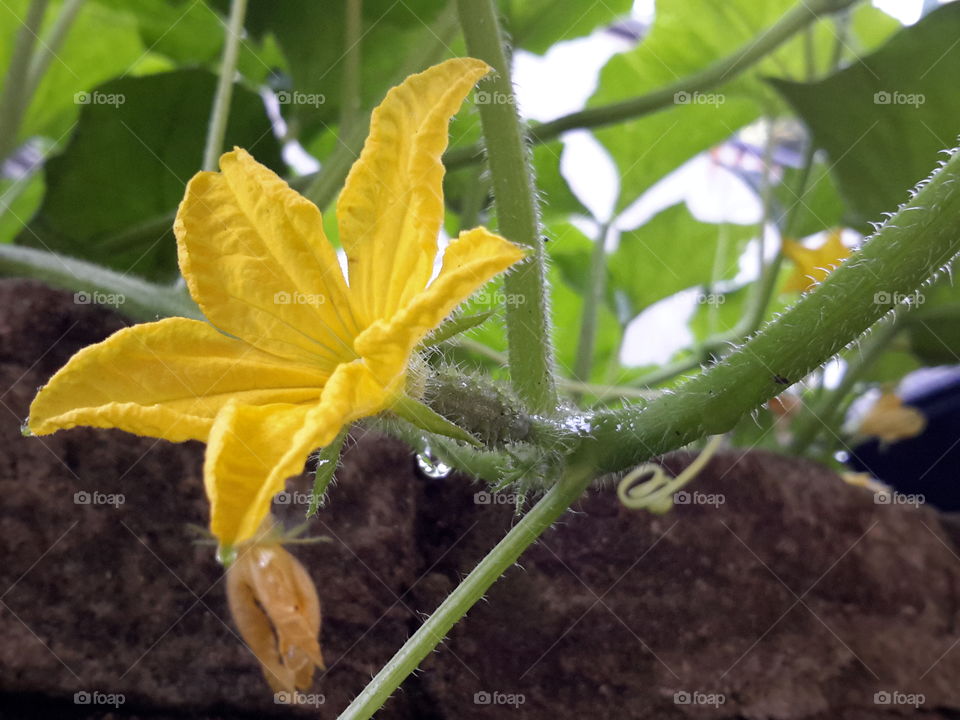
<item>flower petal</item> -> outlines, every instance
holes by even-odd
[[[239,340],[224,335],[205,322],[182,318],[169,318],[157,322],[140,324],[118,331],[104,341],[80,350],[40,391],[31,405],[29,427],[37,436],[80,425],[122,429],[132,433],[178,441],[192,439],[205,440],[215,416],[232,396],[252,405],[277,402],[299,403],[316,401],[329,374],[316,367],[291,362],[263,352]]]
[[[354,344],[355,348],[367,362],[380,383],[388,388],[405,369],[414,348],[423,337],[442,322],[458,305],[493,277],[524,257],[524,252],[517,246],[483,228],[476,228],[462,234],[448,246],[444,254],[442,267],[436,279],[390,319],[375,322],[357,337]]]
[[[467,58],[449,60],[410,77],[389,92],[383,102],[372,113],[370,132],[362,153],[351,170],[336,207],[340,238],[348,257],[350,292],[364,326],[393,314],[427,285],[437,252],[436,242],[444,214],[442,183],[444,172],[441,157],[447,146],[450,118],[456,113],[470,89],[490,69],[483,61]]]
[[[319,209],[240,148],[220,157],[221,172],[200,172],[189,182],[174,225],[181,269],[192,295],[213,325],[266,351],[292,359],[321,358],[330,371],[338,362],[354,358],[351,341],[357,330],[342,273],[334,250],[324,234]]]
[[[362,360],[339,365],[328,381],[319,403],[308,406],[281,403],[257,407],[231,402],[218,415],[210,433],[204,467],[204,481],[211,508],[211,530],[224,546],[231,547],[254,536],[268,512],[273,496],[282,490],[286,479],[302,472],[309,454],[315,449],[329,444],[345,425],[359,418],[375,414],[386,407],[387,394],[375,380]]]

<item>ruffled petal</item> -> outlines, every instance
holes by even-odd
[[[440,159],[448,144],[449,122],[474,84],[490,70],[484,62],[469,58],[452,59],[410,77],[389,92],[383,102],[373,111],[369,135],[361,155],[351,170],[337,206],[340,240],[348,256],[350,292],[363,326],[392,315],[427,285],[437,252],[437,238],[444,215],[442,184],[444,169]]]
[[[356,350],[367,362],[380,383],[389,387],[404,371],[414,348],[424,336],[437,326],[463,301],[493,277],[524,257],[524,252],[517,246],[483,228],[476,228],[462,234],[446,248],[442,268],[436,279],[390,319],[377,321],[357,337],[354,344]]]
[[[182,318],[169,318],[157,322],[140,324],[119,331],[102,342],[85,348],[72,357],[37,394],[30,408],[29,428],[34,434],[43,435],[80,425],[120,429],[140,435],[182,441],[190,439],[205,440],[217,413],[232,397],[251,405],[279,402],[292,403],[315,403],[329,374],[317,367],[291,362],[259,350],[242,341],[222,334],[205,322]]]
[[[325,385],[320,402],[309,406],[279,404],[257,407],[231,402],[218,415],[210,433],[204,467],[204,481],[211,508],[211,530],[224,546],[231,547],[252,538],[269,511],[273,496],[282,490],[286,479],[302,472],[310,452],[330,443],[345,425],[359,418],[375,414],[387,406],[387,393],[376,382],[363,361],[357,360],[338,367]]]
[[[181,269],[192,295],[213,325],[268,352],[297,360],[318,359],[330,370],[339,362],[354,358],[351,341],[357,330],[342,273],[335,252],[324,234],[320,210],[240,148],[220,157],[221,172],[200,172],[189,182],[174,225]]]

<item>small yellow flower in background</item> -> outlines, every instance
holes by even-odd
[[[257,657],[265,678],[275,693],[292,693],[310,688],[315,668],[325,669],[319,639],[321,620],[320,602],[313,582],[303,565],[281,546],[282,539],[272,535],[274,523],[268,514],[257,538],[241,547],[237,559],[227,570],[227,597],[231,613],[244,641]]]
[[[842,243],[842,229],[837,228],[829,232],[827,238],[820,247],[813,249],[808,248],[796,241],[786,238],[783,242],[783,253],[795,264],[795,269],[785,285],[783,292],[805,292],[824,280],[830,272],[851,254],[851,250]]]
[[[905,405],[900,397],[894,393],[888,392],[881,395],[862,419],[856,429],[857,434],[867,437],[874,437],[880,440],[882,444],[891,444],[901,440],[919,436],[926,428],[927,421],[924,414],[916,408]]]
[[[191,294],[210,323],[179,317],[133,326],[77,353],[39,392],[30,409],[29,429],[38,436],[81,425],[112,428],[173,441],[199,440],[207,443],[203,477],[211,508],[211,531],[226,548],[251,539],[267,515],[272,499],[288,477],[300,473],[310,452],[329,443],[352,421],[405,405],[407,368],[418,343],[476,289],[523,257],[521,249],[482,228],[465,231],[446,248],[440,272],[430,285],[444,210],[441,157],[448,142],[448,123],[472,87],[490,69],[484,62],[464,57],[448,61],[405,79],[373,112],[369,137],[336,204],[339,235],[348,260],[349,287],[344,279],[334,249],[325,236],[319,210],[241,148],[220,157],[220,172],[200,172],[189,182],[175,222],[180,267]]]

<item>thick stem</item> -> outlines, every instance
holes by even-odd
[[[403,681],[442,640],[452,628],[484,594],[497,579],[512,566],[526,549],[582,495],[592,477],[590,468],[572,468],[540,501],[527,513],[444,601],[373,679],[362,692],[339,717],[339,720],[369,720]]]
[[[15,148],[22,119],[28,108],[31,98],[27,93],[29,68],[34,45],[37,38],[47,5],[47,0],[32,0],[14,45],[0,102],[0,164],[4,161]]]
[[[88,262],[26,247],[11,245],[0,245],[0,275],[33,278],[57,288],[73,291],[76,295],[76,302],[84,304],[103,304],[134,320],[151,321],[161,317],[177,316],[203,319],[202,313],[186,292],[179,287],[158,285],[124,275]]]
[[[742,416],[801,379],[848,344],[857,340],[871,325],[897,307],[891,299],[906,297],[953,260],[960,250],[960,153],[954,151],[946,165],[935,173],[861,249],[827,277],[817,290],[802,297],[800,301],[717,365],[640,410],[629,408],[596,415],[575,456],[602,471],[617,471],[707,435],[728,432]]]
[[[222,151],[228,120],[238,56],[240,39],[242,34],[247,5],[247,0],[232,0],[226,33],[217,89],[215,95],[207,135],[203,159],[203,170],[217,170],[218,160]]]
[[[536,193],[531,171],[530,154],[516,107],[509,64],[497,19],[494,0],[458,0],[461,23],[469,54],[490,64],[495,72],[480,82],[490,101],[479,105],[492,179],[500,232],[508,239],[528,249],[529,258],[504,278],[504,288],[507,300],[506,321],[509,345],[511,378],[517,394],[536,412],[554,413],[558,402],[554,379],[546,275],[544,244],[540,231]]]
[[[788,12],[775,24],[730,55],[715,62],[706,68],[681,79],[677,82],[644,95],[617,103],[582,110],[536,126],[530,129],[530,140],[535,144],[545,143],[572,129],[601,127],[641,117],[673,105],[678,92],[702,92],[729,82],[774,51],[786,41],[824,15],[852,5],[859,0],[804,0]],[[483,154],[481,145],[450,151],[445,159],[446,166],[451,169],[482,160]]]

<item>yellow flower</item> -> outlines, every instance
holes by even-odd
[[[447,145],[448,123],[474,84],[490,69],[481,60],[453,59],[411,77],[390,92],[372,115],[369,136],[336,204],[339,236],[348,259],[349,287],[343,277],[334,248],[325,237],[319,210],[241,148],[220,157],[220,172],[200,172],[189,182],[175,222],[180,266],[191,294],[211,323],[177,317],[133,326],[77,353],[38,394],[30,409],[29,429],[38,436],[81,425],[118,429],[172,441],[205,440],[204,482],[211,505],[211,530],[225,547],[252,538],[287,477],[300,473],[310,452],[333,441],[344,426],[357,419],[409,404],[405,392],[407,368],[418,342],[478,288],[524,256],[518,247],[480,227],[463,233],[447,247],[438,276],[430,283],[444,211],[441,156]]]
[[[783,253],[795,264],[795,269],[784,287],[784,292],[805,292],[824,280],[830,272],[852,253],[842,242],[842,230],[838,228],[831,231],[822,245],[815,249],[811,249],[794,240],[784,238]]]

